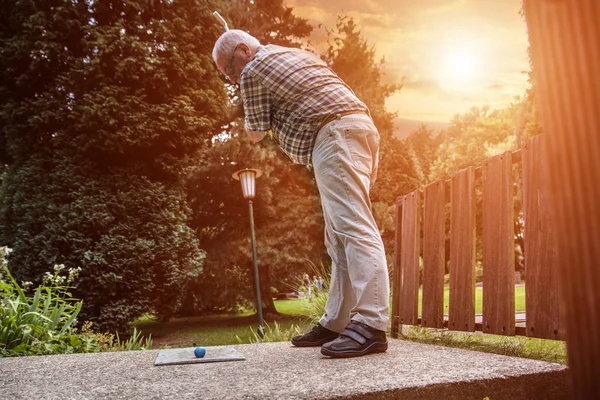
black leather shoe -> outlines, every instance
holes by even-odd
[[[351,321],[341,333],[339,337],[334,341],[322,346],[321,353],[326,356],[337,358],[356,357],[374,353],[381,353],[387,351],[388,345],[386,335],[384,331],[377,330],[357,321]]]
[[[291,341],[294,346],[301,347],[311,347],[320,346],[337,338],[339,333],[330,330],[324,327],[320,324],[318,324],[308,332],[303,335],[293,337]]]

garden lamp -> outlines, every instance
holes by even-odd
[[[244,198],[248,200],[250,221],[252,250],[253,252],[254,274],[256,287],[257,303],[256,301],[259,321],[259,329],[258,333],[261,338],[264,337],[265,329],[262,311],[262,303],[260,289],[260,283],[258,266],[255,234],[253,212],[253,205],[252,200],[255,196],[255,179],[262,175],[262,171],[255,169],[244,169],[235,172],[233,175],[233,179],[240,181]]]

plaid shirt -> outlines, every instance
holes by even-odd
[[[240,83],[241,95],[245,113],[245,129],[252,131],[265,132],[272,129],[274,139],[293,162],[306,165],[311,163],[312,151],[318,130],[327,118],[340,112],[355,111],[369,112],[367,107],[359,100],[348,86],[321,60],[313,54],[302,50],[271,45],[258,47],[254,58],[247,64],[241,74]]]

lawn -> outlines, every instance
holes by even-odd
[[[144,316],[133,324],[146,335],[152,334],[155,349],[167,346],[172,348],[183,347],[222,345],[239,344],[238,337],[244,343],[250,343],[254,336],[251,329],[256,330],[257,322],[252,310],[245,310],[240,313],[231,315],[227,314],[188,318],[177,318],[165,323],[158,322],[151,316]],[[290,335],[295,325],[303,330],[309,328],[311,324],[308,317],[310,315],[309,300],[305,299],[275,300],[275,307],[281,313],[291,317],[277,322],[283,338]],[[525,296],[524,287],[516,287],[515,296],[516,311],[524,311],[524,300]],[[482,288],[476,288],[476,312],[481,314],[482,306]],[[445,308],[447,311],[449,292],[448,287],[445,287]],[[276,328],[273,322],[268,322],[268,331]],[[419,296],[419,315],[421,312],[421,290]]]
[[[165,323],[160,323],[152,316],[144,316],[133,324],[146,335],[152,334],[154,348],[176,348],[200,346],[231,345],[256,342],[256,338],[253,333],[257,327],[257,319],[252,310],[245,310],[240,313],[232,315],[225,314],[191,318],[178,318]],[[510,337],[485,334],[478,332],[469,333],[404,326],[402,339],[420,342],[536,359],[553,362],[566,363],[566,349],[565,342],[517,336]],[[275,301],[276,310],[289,317],[278,321],[267,323],[267,337],[269,341],[288,341],[297,330],[307,330],[312,324],[309,317],[311,304],[307,298]],[[525,288],[518,285],[515,289],[515,311],[525,311]],[[482,313],[482,288],[476,288],[476,313]],[[449,292],[448,287],[445,287],[445,308],[447,311]],[[419,304],[421,304],[421,295],[419,291]]]
[[[231,315],[225,314],[202,317],[180,318],[173,319],[167,323],[161,323],[152,316],[145,316],[137,320],[134,325],[146,335],[152,334],[154,348],[168,347],[173,348],[239,344],[238,336],[243,343],[250,343],[254,337],[252,330],[256,331],[257,323],[257,317],[250,311],[243,311],[242,313]],[[291,317],[277,322],[283,337],[291,335],[293,326],[297,326],[302,330],[309,328],[311,324],[308,318],[308,299],[303,299],[275,301],[275,306],[278,311]],[[267,321],[267,332],[275,329],[275,324]]]
[[[515,312],[525,312],[525,285],[521,286],[515,286]],[[482,296],[483,292],[481,287],[476,287],[475,294],[476,297],[475,302],[475,310],[476,314],[482,314]],[[449,286],[445,284],[444,293],[444,309],[446,314],[448,313],[449,297]],[[418,312],[419,316],[422,315],[422,289],[419,289],[418,308]]]

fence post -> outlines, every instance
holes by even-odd
[[[402,215],[402,238],[401,243],[402,249],[400,261],[401,269],[401,287],[399,297],[399,316],[401,324],[417,325],[418,321],[418,300],[419,278],[420,238],[420,193],[418,189],[404,197]]]
[[[470,167],[459,172],[452,177],[451,186],[450,247],[450,272],[449,317],[448,328],[452,330],[469,331],[475,331],[475,243],[476,235],[475,212],[475,177],[474,168]]]
[[[565,319],[569,370],[574,391],[574,398],[583,399],[600,398],[600,259],[600,160],[598,153],[600,148],[600,48],[600,7],[597,0],[525,0],[524,5],[531,45],[531,55],[539,99],[542,126],[547,140],[545,151],[550,162],[549,169],[552,217],[555,224],[562,298],[565,304]]]
[[[399,197],[396,199],[395,220],[395,230],[394,253],[394,264],[392,290],[392,305],[391,328],[391,336],[394,338],[398,338],[401,331],[401,327],[399,315],[399,304],[401,281],[401,266],[400,268],[401,252],[402,224],[402,206],[404,197]]]
[[[509,335],[515,335],[515,307],[514,222],[512,163],[512,154],[509,150],[485,161],[482,168],[483,190],[483,304],[482,331],[486,333]]]
[[[423,229],[423,279],[422,302],[422,318],[421,325],[425,327],[444,328],[444,290],[445,254],[445,182],[441,180],[428,186],[425,190],[424,196]]]

